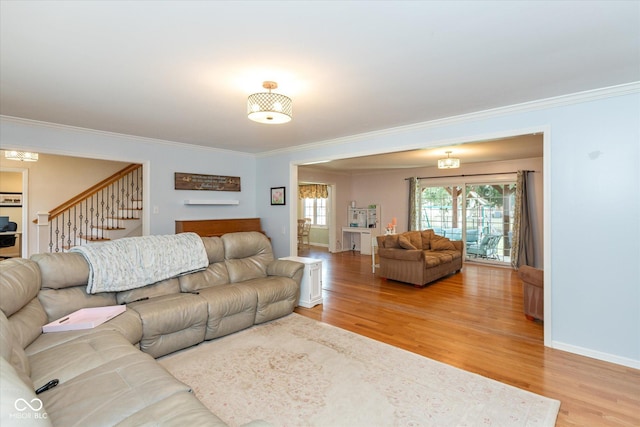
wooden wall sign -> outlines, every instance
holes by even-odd
[[[241,191],[240,177],[225,176],[184,173],[175,172],[175,190],[196,190],[219,191]]]

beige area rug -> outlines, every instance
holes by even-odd
[[[302,316],[295,314],[233,334],[162,358],[159,362],[176,377],[192,387],[197,397],[213,412],[230,425],[237,426],[255,419],[262,419],[276,426],[506,426],[554,426],[560,402],[510,386]]]

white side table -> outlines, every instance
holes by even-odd
[[[303,275],[300,288],[300,296],[298,304],[299,305],[306,308],[310,308],[323,303],[322,290],[322,260],[313,258],[294,256],[279,258],[282,260],[289,260],[299,262],[305,264]]]

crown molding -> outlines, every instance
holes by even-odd
[[[582,103],[590,101],[632,94],[640,92],[640,81],[585,91],[506,106],[460,115],[402,126],[364,133],[306,144],[288,148],[259,153],[256,157],[268,157],[285,153],[297,152],[361,141],[378,137],[434,128],[450,125],[485,119],[501,117],[507,115]]]

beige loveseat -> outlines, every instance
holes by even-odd
[[[203,406],[186,385],[174,378],[153,359],[163,355],[289,314],[297,304],[304,264],[274,259],[270,242],[261,232],[229,233],[221,237],[202,238],[210,264],[205,270],[187,274],[129,291],[90,294],[86,292],[89,270],[88,261],[79,253],[36,254],[30,259],[11,259],[0,263],[0,276],[1,425],[115,426],[162,425],[218,426],[226,424]],[[43,325],[82,308],[117,305],[126,304],[126,312],[95,328],[75,331],[42,333]],[[33,391],[56,379],[59,384],[37,395]]]
[[[408,283],[421,287],[433,281],[461,270],[463,259],[463,243],[459,241],[452,241],[444,237],[436,235],[433,230],[424,230],[422,231],[412,231],[399,234],[377,236],[379,263],[380,267],[379,272],[380,277]]]

